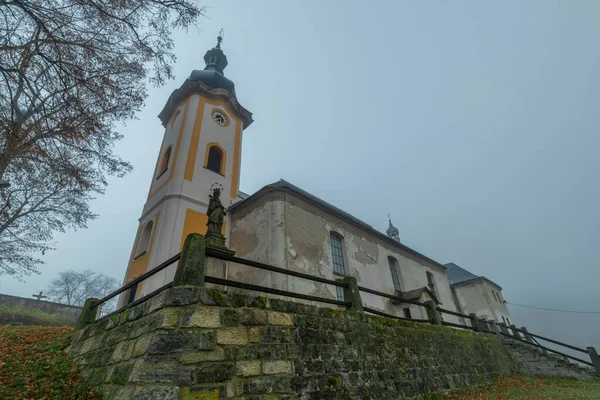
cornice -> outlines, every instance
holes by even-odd
[[[180,103],[191,95],[198,94],[212,100],[224,100],[229,109],[243,122],[243,129],[247,128],[253,121],[251,112],[244,108],[230,92],[221,88],[211,88],[199,81],[186,80],[182,86],[171,94],[166,104],[158,116],[161,121],[163,126],[166,126],[176,108]]]

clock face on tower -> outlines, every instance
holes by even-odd
[[[215,122],[219,125],[223,127],[225,127],[229,125],[229,121],[226,115],[221,111],[217,109],[213,109],[212,112],[212,117]]]

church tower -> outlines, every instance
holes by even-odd
[[[147,199],[144,206],[124,282],[128,282],[155,267],[181,251],[185,237],[192,233],[206,234],[208,200],[211,186],[221,187],[221,201],[225,207],[239,200],[238,193],[240,174],[242,140],[243,132],[252,122],[252,114],[237,101],[233,82],[223,75],[228,62],[221,48],[221,35],[215,47],[207,51],[204,57],[206,67],[202,70],[194,70],[181,87],[173,92],[159,116],[165,131]],[[121,305],[129,303],[142,296],[151,292],[172,281],[176,268],[175,264],[128,291],[121,301]],[[228,237],[230,224],[227,216],[223,226],[223,234]]]

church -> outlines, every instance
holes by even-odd
[[[221,233],[227,238],[227,246],[240,257],[329,279],[351,276],[356,278],[359,285],[407,300],[425,301],[432,300],[445,309],[464,312],[472,310],[479,316],[502,322],[500,317],[509,318],[505,304],[502,313],[491,313],[478,306],[492,294],[485,292],[490,284],[464,295],[449,281],[449,268],[403,244],[400,239],[399,230],[390,222],[385,233],[319,198],[282,179],[262,188],[252,195],[239,191],[242,141],[245,131],[253,122],[252,113],[243,107],[238,100],[234,83],[223,74],[228,62],[222,49],[220,36],[216,46],[205,53],[204,60],[206,65],[203,70],[194,70],[181,86],[171,94],[159,116],[165,131],[146,202],[143,209],[124,281],[126,283],[150,270],[181,251],[186,237],[192,233],[206,234],[209,196],[213,187],[221,190],[221,201],[227,210]],[[343,291],[320,283],[227,262],[217,273],[228,279],[317,296],[343,300]],[[403,318],[425,319],[427,314],[423,307],[364,293],[364,305]],[[177,267],[176,263],[126,292],[120,301],[122,307],[172,281]],[[465,323],[452,315],[444,317],[448,322]],[[494,284],[493,289],[500,296],[501,287]]]

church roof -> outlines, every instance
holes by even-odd
[[[488,279],[483,276],[478,276],[451,262],[444,265],[447,267],[448,279],[451,286],[459,285],[481,279],[484,279],[492,283],[497,286],[502,290],[502,288],[494,282]]]
[[[213,89],[219,88],[227,90],[234,97],[236,96],[235,91],[235,85],[232,81],[227,78],[222,74],[214,70],[193,70],[189,76],[188,81],[201,81],[210,88]]]
[[[270,190],[287,190],[303,198],[329,212],[369,232],[384,241],[413,255],[430,262],[441,269],[446,270],[445,266],[407,246],[389,237],[385,234],[377,230],[370,225],[342,210],[302,189],[282,179],[281,180],[265,186],[247,198],[232,205],[228,209],[233,210],[243,204],[246,204],[258,198],[262,194]]]

